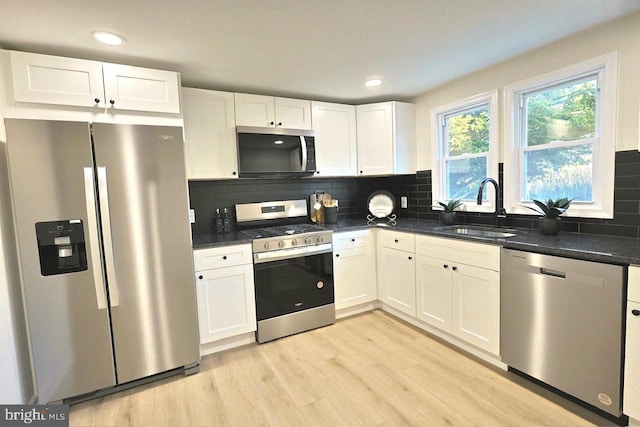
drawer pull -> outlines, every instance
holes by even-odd
[[[453,266],[452,269],[454,271],[456,271],[458,268],[459,267]]]
[[[447,269],[449,267],[448,264],[444,264],[443,267],[443,268]]]
[[[355,242],[356,241],[354,237],[353,239],[352,237],[351,242]]]
[[[394,239],[394,242],[397,243],[400,241],[398,239]]]
[[[204,276],[200,275],[199,274],[198,279],[202,280],[204,278],[202,277]]]
[[[640,316],[640,310],[634,309],[633,308],[632,313],[635,316]]]
[[[339,254],[334,255],[337,257],[339,257]]]
[[[412,257],[410,256],[408,256],[408,260],[412,260]]]
[[[228,259],[227,258],[227,256],[225,255],[221,258],[224,260]]]

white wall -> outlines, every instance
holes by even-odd
[[[17,256],[10,199],[6,157],[6,139],[2,115],[0,111],[0,404],[16,404],[29,402],[34,395],[34,388],[31,367],[25,318],[23,308]]]
[[[432,108],[440,106],[491,90],[498,89],[502,108],[502,88],[510,84],[614,51],[618,51],[619,65],[618,117],[617,124],[617,151],[632,150],[638,149],[640,89],[640,12],[627,17],[587,30],[469,75],[418,96],[415,100],[417,112],[418,170],[432,169],[431,156],[430,112]],[[501,144],[505,140],[501,134]]]

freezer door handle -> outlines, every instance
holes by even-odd
[[[100,253],[98,227],[97,218],[93,168],[84,167],[84,176],[85,196],[88,219],[87,223],[89,238],[89,242],[91,253],[91,258],[98,309],[100,310],[105,309],[107,305],[106,300],[106,294]]]
[[[119,294],[115,271],[115,266],[113,244],[110,217],[109,200],[107,180],[107,174],[106,167],[98,167],[98,186],[101,211],[101,219],[103,232],[104,256],[105,260],[107,281],[110,292],[110,303],[113,308],[119,305]]]

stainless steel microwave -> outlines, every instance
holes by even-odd
[[[237,126],[238,168],[239,177],[252,178],[300,177],[314,174],[316,170],[315,147],[314,131],[305,130]]]

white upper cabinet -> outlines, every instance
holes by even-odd
[[[79,59],[12,51],[10,53],[15,102],[20,102],[61,105],[79,107],[92,107],[176,114],[180,114],[179,85],[180,85],[178,73]]]
[[[311,101],[308,100],[274,97],[275,107],[275,111],[276,127],[280,127],[294,129],[312,129],[312,122]]]
[[[356,176],[357,170],[356,106],[312,101],[313,128],[315,135],[316,162],[317,168],[316,176]]]
[[[237,147],[235,126],[234,99],[233,93],[187,88],[182,88],[182,98],[184,125],[185,143],[186,170],[188,179],[222,179],[237,178]]]
[[[416,139],[415,106],[411,104],[398,102],[385,102],[373,104],[361,105],[356,107],[357,117],[357,137],[358,175],[374,175],[407,174],[416,173]]]
[[[180,83],[177,73],[173,72],[122,65],[104,63],[103,68],[103,74],[106,100],[108,108],[167,113],[180,113],[179,93]]]
[[[236,122],[238,126],[275,127],[279,127],[291,129],[312,129],[311,114],[311,101],[250,94],[235,93],[235,104]]]
[[[22,102],[56,104],[85,107],[105,107],[104,91],[101,62],[12,51],[10,53],[15,101]]]

